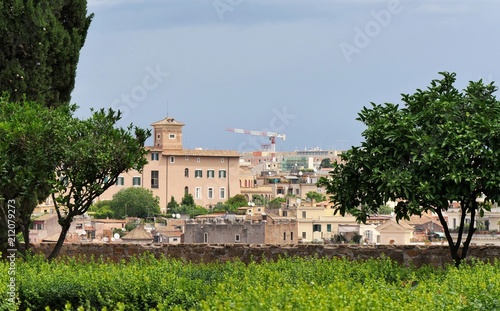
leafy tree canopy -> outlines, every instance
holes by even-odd
[[[67,138],[65,132],[59,129],[71,121],[71,115],[77,107],[71,106],[66,106],[58,108],[50,109],[41,104],[26,100],[19,103],[12,102],[8,95],[0,96],[0,232],[8,227],[8,202],[14,202],[16,214],[15,218],[16,232],[22,232],[24,240],[28,241],[31,215],[38,202],[46,199],[50,194],[52,184],[55,179],[54,172],[56,167],[61,161],[63,157],[63,147],[66,143]],[[7,232],[0,234],[0,251],[6,255]],[[29,242],[23,246],[19,245],[18,250],[22,251],[29,246]]]
[[[168,210],[168,213],[172,214],[177,213],[185,215],[189,215],[194,218],[195,216],[208,214],[208,210],[201,206],[197,206],[192,195],[187,192],[182,199],[180,206],[176,201],[174,197],[172,196],[170,201],[167,206]]]
[[[8,92],[13,102],[22,102],[25,95],[27,100],[40,102],[47,106],[56,106],[69,103],[71,93],[74,87],[77,66],[80,50],[84,45],[86,37],[93,15],[87,16],[87,0],[81,0],[31,1],[21,0],[0,1],[0,92]]]
[[[286,199],[281,197],[277,197],[273,199],[268,203],[269,208],[273,209],[277,208],[281,208],[281,204],[286,202]]]
[[[169,211],[170,212],[175,210],[179,208],[179,205],[173,196],[171,196],[171,199],[169,203],[167,203],[167,211]]]
[[[231,205],[233,207],[237,207],[235,208],[246,206],[248,206],[248,201],[245,196],[241,194],[234,195],[236,196],[231,197],[227,200],[227,204]]]
[[[111,219],[115,218],[115,213],[111,208],[111,200],[102,200],[104,201],[99,201],[92,205],[88,210],[89,214],[92,214],[92,217],[98,219],[107,219],[107,218]]]
[[[182,199],[181,201],[181,205],[183,206],[190,207],[194,207],[196,205],[194,201],[194,199],[192,195],[188,193],[186,193]]]
[[[53,259],[58,254],[74,216],[86,214],[93,201],[113,185],[121,173],[134,169],[140,171],[147,162],[144,146],[145,141],[150,135],[150,131],[130,125],[126,128],[116,127],[116,123],[120,120],[121,114],[110,109],[106,110],[93,111],[92,117],[84,120],[73,118],[66,126],[63,132],[66,136],[63,158],[56,168],[57,181],[54,186],[52,197],[55,203],[56,210],[62,230],[59,238],[49,259]]]
[[[318,191],[310,191],[306,194],[306,198],[311,200],[315,200],[315,202],[321,202],[326,200],[326,196],[322,194],[317,192]]]
[[[394,212],[398,220],[429,211],[437,214],[444,228],[453,260],[457,266],[466,255],[474,230],[476,214],[482,215],[490,206],[479,204],[478,198],[484,196],[486,201],[497,202],[500,198],[500,119],[500,103],[493,94],[497,89],[492,83],[486,84],[481,80],[470,83],[462,92],[453,87],[457,76],[453,73],[442,72],[442,80],[433,80],[426,90],[419,89],[412,95],[402,94],[403,107],[390,103],[382,105],[374,104],[369,108],[364,107],[357,118],[367,126],[363,134],[364,140],[360,147],[354,147],[341,155],[343,162],[334,164],[331,176],[320,180],[319,185],[326,186],[337,211],[343,214],[350,213],[363,222],[389,200],[398,202]],[[462,214],[457,241],[453,241],[443,214],[453,200],[459,203]],[[472,228],[463,242],[462,236],[466,215],[470,216]]]
[[[125,218],[126,216],[130,216],[144,218],[150,216],[155,215],[160,213],[158,197],[153,196],[152,191],[141,187],[132,187],[123,189],[116,193],[110,203],[110,207],[115,213],[115,218]]]
[[[378,214],[383,215],[391,215],[392,211],[393,213],[393,208],[391,206],[387,205],[382,205],[378,210]]]
[[[256,204],[254,205],[259,205],[264,206],[267,202],[267,201],[263,195],[259,194],[253,194],[252,197],[252,202]]]
[[[333,166],[332,162],[331,162],[330,158],[326,158],[322,159],[322,160],[320,164],[320,168],[332,168]]]

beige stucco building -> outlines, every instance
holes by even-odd
[[[397,222],[391,219],[380,225],[376,229],[380,234],[380,244],[388,244],[405,245],[410,244],[411,240],[413,237],[414,228],[408,224],[404,221]]]
[[[291,217],[296,219],[297,223],[299,239],[302,243],[326,241],[331,239],[337,234],[342,232],[339,228],[340,225],[355,225],[357,234],[360,232],[360,227],[353,216],[347,215],[345,216],[335,215],[331,203],[327,202],[322,202],[318,203],[314,202],[303,202],[305,201],[290,198],[285,206],[279,209],[276,213],[284,217]]]
[[[127,187],[141,187],[152,190],[153,194],[159,197],[161,211],[165,214],[167,204],[173,196],[177,202],[181,201],[185,193],[191,194],[196,204],[207,208],[215,205],[219,202],[223,203],[230,197],[240,193],[239,180],[239,155],[237,151],[227,150],[219,150],[183,149],[182,138],[182,129],[184,124],[168,117],[160,121],[153,123],[154,146],[147,147],[148,152],[147,156],[148,162],[142,172],[132,171],[122,173],[118,178],[117,183],[100,196],[99,200],[110,200],[115,193]]]

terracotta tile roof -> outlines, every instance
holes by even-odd
[[[92,222],[95,223],[126,223],[126,220],[116,219],[92,219]]]
[[[380,231],[392,225],[393,226],[398,227],[401,229],[409,231],[413,231],[414,229],[414,227],[408,224],[405,220],[400,220],[399,222],[395,222],[397,221],[391,219],[382,224],[377,227],[376,226],[376,230]]]
[[[170,117],[166,117],[165,119],[152,123],[151,126],[160,125],[176,125],[183,126],[186,125],[180,122],[175,120],[174,118]]]
[[[180,227],[185,226],[185,222],[187,222],[183,219],[168,219],[167,225],[164,226],[160,225],[156,225],[155,227],[155,231],[161,232],[174,231],[179,230],[176,228]]]
[[[400,220],[399,223],[399,225],[406,229],[414,229],[414,225],[413,227],[407,220]]]
[[[392,217],[388,215],[369,215],[369,218],[368,216],[367,221],[375,221],[380,220],[384,221],[392,219]]]
[[[153,239],[151,234],[146,231],[145,231],[143,226],[139,226],[134,229],[126,234],[126,235],[122,237],[122,240],[151,240]]]
[[[61,233],[57,233],[46,237],[41,240],[43,242],[54,242],[54,243],[58,241],[60,234]]]
[[[33,220],[36,221],[46,221],[46,220],[54,218],[54,217],[57,218],[57,214],[53,213],[55,214],[46,214],[42,215],[39,217]]]
[[[172,156],[195,156],[228,157],[238,157],[239,159],[239,154],[237,151],[233,150],[209,150],[184,149],[180,150],[164,150],[161,155]]]
[[[420,216],[414,215],[410,217],[410,221],[407,222],[411,225],[419,225],[431,222],[437,223],[438,224],[439,222],[431,217],[424,215]]]

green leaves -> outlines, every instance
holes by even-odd
[[[12,101],[20,103],[26,100],[35,101],[51,107],[66,105],[70,102],[70,96],[74,86],[77,66],[80,50],[83,46],[93,15],[87,16],[87,0],[67,1],[27,1],[12,0],[0,2],[0,65],[0,92],[8,92]]]
[[[349,212],[357,217],[359,221],[365,221],[367,216],[363,209],[375,213],[380,205],[384,205],[386,200],[400,200],[408,203],[395,208],[397,219],[407,218],[411,215],[418,215],[429,209],[447,209],[450,201],[468,202],[465,210],[476,209],[476,195],[482,193],[495,202],[500,198],[500,176],[496,172],[500,172],[500,103],[492,94],[498,89],[492,84],[485,84],[481,81],[470,83],[462,93],[454,87],[456,74],[441,72],[442,80],[432,80],[427,90],[418,89],[413,95],[402,94],[403,107],[390,103],[382,105],[371,103],[371,108],[364,107],[359,114],[358,120],[365,124],[366,130],[362,133],[365,139],[359,147],[350,149],[342,155],[343,162],[334,166],[330,179],[322,179],[319,184],[326,187],[341,214]],[[448,227],[443,219],[443,226]]]
[[[144,218],[155,215],[160,214],[159,201],[158,197],[153,196],[152,191],[141,187],[132,187],[130,188],[122,189],[114,195],[112,200],[109,203],[110,208],[114,213],[114,217],[119,218],[119,219],[128,216]]]
[[[74,105],[51,109],[47,108],[43,105],[29,101],[24,101],[20,103],[13,103],[8,96],[2,96],[0,100],[0,168],[2,172],[0,180],[0,198],[17,200],[18,205],[17,209],[18,215],[16,221],[18,231],[23,231],[26,239],[28,238],[30,216],[38,201],[45,200],[49,195],[55,177],[54,173],[56,165],[60,163],[63,155],[62,143],[66,141],[64,128],[71,118],[71,115],[76,108]],[[7,228],[5,215],[0,205],[0,222],[3,228]],[[4,245],[6,235],[1,234],[0,244]]]
[[[55,257],[64,239],[65,234],[74,216],[83,215],[89,208],[95,199],[115,183],[120,173],[133,169],[141,171],[147,161],[146,157],[147,152],[144,148],[145,141],[150,135],[150,131],[135,127],[131,125],[126,129],[116,127],[116,123],[120,120],[121,114],[110,109],[106,110],[101,109],[93,112],[90,118],[83,120],[72,118],[66,128],[66,144],[63,149],[63,155],[55,170],[56,176],[64,177],[56,180],[53,190],[53,195],[60,223],[63,227],[60,238],[50,258]]]
[[[38,257],[18,263],[16,276],[20,301],[19,309],[41,309],[46,306],[52,310],[288,310],[447,310],[451,308],[459,310],[497,310],[500,306],[500,263],[487,264],[477,261],[464,265],[459,269],[449,266],[442,268],[426,266],[419,268],[404,267],[386,258],[353,261],[345,258],[284,258],[274,261],[251,262],[247,264],[237,261],[228,261],[224,263],[204,263],[196,264],[165,258],[156,259],[151,254],[138,257],[131,257],[130,261],[114,263],[92,258],[85,260],[69,258],[56,262],[47,262]],[[8,285],[8,262],[0,262],[0,281]],[[0,299],[0,309],[10,309],[14,307],[5,303],[7,299]],[[6,297],[8,286],[0,288],[0,298]]]

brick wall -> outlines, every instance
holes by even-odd
[[[125,260],[131,256],[147,252],[151,252],[158,257],[162,255],[172,258],[182,259],[193,262],[222,262],[234,260],[240,260],[247,263],[253,258],[257,260],[264,258],[274,260],[284,256],[296,256],[307,257],[314,256],[331,258],[336,257],[344,257],[354,260],[373,258],[378,258],[382,256],[388,257],[404,265],[413,265],[418,267],[426,264],[438,267],[448,264],[452,264],[447,246],[393,245],[362,246],[356,245],[317,245],[313,244],[284,246],[251,244],[182,244],[174,245],[148,244],[144,245],[126,244],[65,244],[62,249],[60,255],[77,256],[84,255],[98,257],[102,256],[113,261]],[[500,258],[500,246],[470,246],[470,256],[491,261],[495,258]],[[47,243],[42,243],[33,246],[33,250],[37,253],[48,255],[53,248],[53,244]]]

